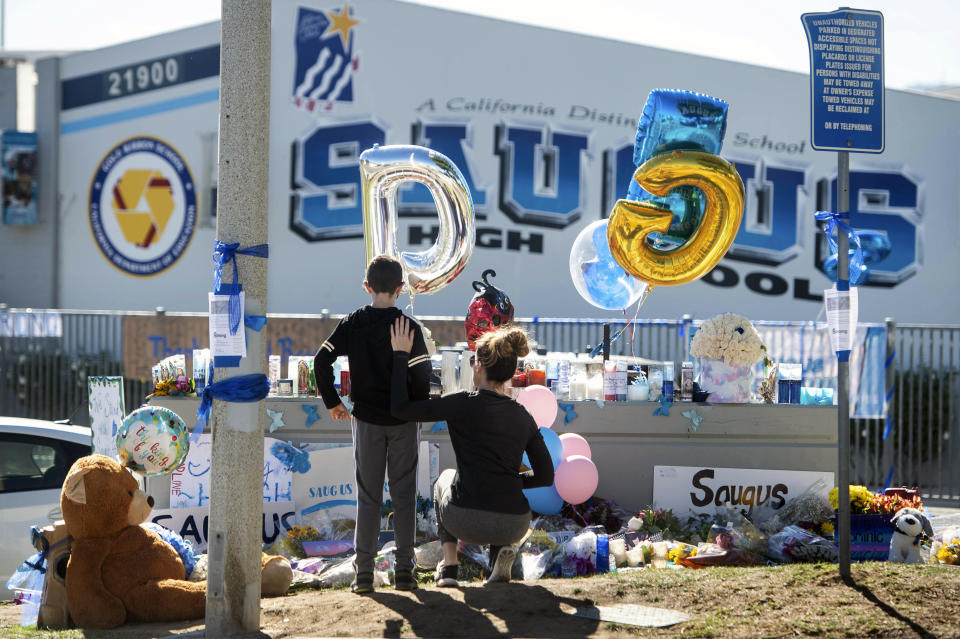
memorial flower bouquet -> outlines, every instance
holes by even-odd
[[[720,360],[729,365],[738,366],[751,366],[762,359],[765,365],[769,365],[766,348],[759,334],[748,319],[742,315],[731,313],[724,313],[705,321],[695,333],[691,342],[690,354],[695,357]]]
[[[164,379],[157,382],[152,393],[147,399],[156,396],[179,396],[196,397],[195,382],[183,375],[173,379]]]
[[[922,510],[923,506],[922,501],[919,496],[908,498],[897,495],[885,495],[881,493],[874,493],[864,486],[860,485],[849,485],[850,511],[852,515],[871,514],[892,515],[902,508],[908,507]],[[836,486],[830,491],[828,499],[834,510],[838,510],[839,498],[839,490]]]
[[[732,313],[725,313],[705,321],[691,339],[690,354],[698,359],[699,372],[697,378],[700,388],[709,393],[710,402],[746,403],[750,400],[753,379],[752,368],[761,359],[766,367],[770,366],[766,348],[756,330],[746,317]],[[761,387],[761,396],[772,401],[772,394],[764,392],[765,388]],[[773,388],[772,380],[768,387]],[[769,375],[765,375],[767,380],[771,379]]]
[[[945,541],[938,547],[931,551],[932,556],[936,562],[948,565],[960,565],[960,538],[955,538],[947,542]]]

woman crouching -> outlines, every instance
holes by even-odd
[[[522,490],[552,485],[554,478],[553,463],[539,430],[531,415],[508,395],[504,384],[514,376],[518,358],[529,354],[526,334],[520,328],[507,328],[488,333],[478,340],[476,354],[471,360],[476,391],[454,393],[438,399],[409,401],[407,386],[408,359],[413,337],[407,318],[399,318],[391,329],[394,358],[392,377],[391,412],[397,418],[412,421],[446,421],[458,468],[444,470],[435,483],[433,495],[443,553],[443,562],[437,573],[436,582],[438,587],[456,587],[458,572],[457,540],[479,545],[490,545],[491,574],[485,583],[508,581],[518,544],[530,530],[531,510]],[[528,455],[533,472],[519,473],[524,452]]]

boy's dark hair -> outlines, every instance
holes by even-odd
[[[401,263],[396,259],[387,255],[378,255],[367,265],[365,280],[375,293],[394,293],[403,283],[403,269]]]

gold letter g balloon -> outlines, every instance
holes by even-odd
[[[673,189],[684,184],[697,187],[706,195],[706,207],[700,224],[685,244],[670,252],[659,251],[648,244],[646,238],[652,232],[667,233],[672,219],[672,211],[649,202],[619,200],[611,213],[608,224],[608,241],[613,257],[627,272],[650,285],[669,286],[684,284],[698,279],[710,271],[729,249],[738,231],[743,214],[744,190],[742,181],[732,165],[716,155],[694,151],[676,151],[654,157],[639,167],[632,178],[646,190],[655,196],[665,196]]]

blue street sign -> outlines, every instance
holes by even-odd
[[[883,17],[880,12],[852,9],[840,9],[830,13],[805,13],[801,17],[807,36],[810,56],[811,102],[811,147],[817,150],[881,153],[884,149],[885,139],[883,40]]]

